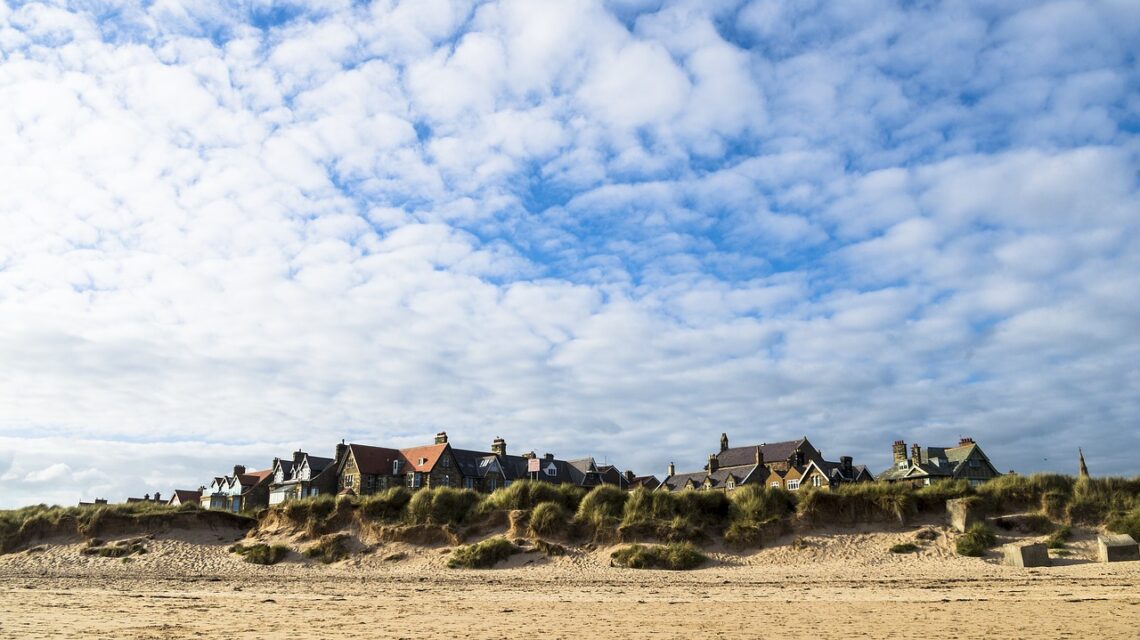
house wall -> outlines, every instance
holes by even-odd
[[[979,449],[975,447],[961,466],[954,477],[969,480],[972,482],[979,483],[995,478],[998,474],[987,461]]]
[[[830,479],[822,473],[819,469],[812,467],[808,473],[800,478],[801,488],[813,488],[819,490],[831,490]],[[819,478],[819,486],[816,487],[814,478]]]

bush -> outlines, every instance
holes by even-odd
[[[967,532],[958,537],[956,544],[956,550],[959,555],[975,557],[980,557],[985,555],[986,550],[993,546],[996,542],[996,537],[990,529],[982,524],[978,523],[971,526]]]
[[[238,544],[231,547],[230,551],[241,555],[246,562],[261,565],[271,565],[276,564],[283,560],[288,554],[289,550],[285,545],[276,544],[271,545],[260,543],[247,546]]]
[[[758,485],[747,485],[732,492],[729,497],[730,501],[730,513],[733,522],[742,522],[760,524],[791,515],[795,512],[795,501],[791,493],[783,489]]]
[[[919,548],[916,544],[908,542],[896,544],[890,547],[889,552],[898,554],[909,553],[917,551]]]
[[[460,524],[468,520],[479,506],[483,499],[481,495],[472,490],[441,487],[442,488],[422,489],[414,493],[407,505],[406,514],[407,520],[410,524],[451,525]]]
[[[687,570],[696,568],[708,559],[693,545],[687,542],[681,542],[660,546],[648,546],[637,544],[630,545],[614,551],[611,556],[614,565],[622,567],[641,569],[650,569]]]
[[[571,517],[568,511],[560,502],[543,502],[534,507],[530,518],[529,529],[532,536],[539,536],[565,534]]]
[[[901,484],[875,483],[842,484],[833,491],[808,490],[798,496],[797,512],[800,516],[814,523],[823,522],[839,522],[851,524],[875,520],[891,519],[903,522],[915,509],[914,489]]]
[[[557,503],[568,509],[576,508],[580,498],[575,491],[563,490],[558,486],[545,482],[529,480],[514,481],[510,486],[496,490],[486,498],[482,510],[529,510],[543,503]]]
[[[459,547],[454,550],[448,561],[448,568],[465,568],[472,569],[489,568],[515,554],[520,552],[519,548],[504,537],[494,537],[475,544]]]
[[[748,521],[738,520],[730,523],[723,535],[725,543],[737,549],[756,548],[762,545],[763,539],[763,531],[760,525]]]
[[[1046,546],[1051,549],[1062,549],[1066,547],[1066,543],[1071,536],[1071,529],[1068,525],[1064,525],[1057,528],[1045,541]]]
[[[1110,531],[1116,533],[1127,534],[1133,537],[1133,539],[1140,540],[1140,506],[1126,513],[1119,514],[1109,519],[1106,528]]]
[[[943,480],[914,490],[914,498],[917,509],[921,511],[944,511],[946,500],[968,497],[976,494],[975,490],[966,479],[957,480]]]
[[[601,485],[591,490],[581,499],[576,516],[579,521],[589,524],[597,530],[613,527],[621,520],[623,511],[627,502],[640,494],[647,494],[642,488],[630,494],[615,486],[609,485]]]
[[[318,542],[307,548],[302,553],[306,558],[317,559],[323,563],[328,564],[344,559],[348,556],[347,542],[349,536],[343,533],[323,536],[318,541]]]
[[[405,510],[412,497],[412,492],[401,486],[390,488],[380,493],[364,497],[360,500],[359,511],[364,518],[376,521],[393,522],[403,519],[405,515]]]
[[[1009,474],[988,481],[977,488],[977,494],[985,499],[989,507],[996,511],[1039,507],[1044,495],[1051,493],[1066,495],[1073,495],[1074,479],[1070,476],[1040,473],[1028,476]]]

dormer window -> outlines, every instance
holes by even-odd
[[[426,465],[427,461],[427,457],[421,457],[418,462],[418,466],[421,466]]]
[[[557,475],[557,468],[553,465],[549,465],[545,470],[546,475],[552,477]]]

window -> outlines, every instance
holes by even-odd
[[[822,487],[822,478],[818,475],[814,475],[812,478],[812,487]]]
[[[732,491],[735,487],[735,482],[731,479],[729,479],[726,484],[726,489]]]
[[[354,481],[354,475],[344,475],[344,487],[349,488],[353,487]]]
[[[497,487],[497,483],[496,479],[492,478],[488,478],[486,482],[486,486],[488,491],[494,491]]]
[[[969,467],[974,468],[980,468],[980,462],[978,459],[972,458],[969,461]]]
[[[551,464],[545,470],[546,476],[557,476],[557,469],[555,465]]]
[[[421,457],[418,462],[418,466],[422,466],[426,464],[427,462],[427,458],[425,457]]]
[[[770,483],[770,486],[774,488],[780,488],[780,483],[777,481],[775,481]]]
[[[464,487],[467,489],[474,489],[474,479],[470,477],[464,478]]]
[[[398,460],[393,460],[392,465],[392,475],[399,475],[400,471],[401,462]]]
[[[418,472],[412,472],[407,475],[407,486],[410,488],[421,488],[423,479],[422,477],[422,473]]]
[[[798,479],[792,479],[787,481],[787,489],[791,491],[798,490],[800,482]]]
[[[446,487],[450,487],[451,485],[450,480],[450,476],[448,475],[444,475],[443,478],[442,482],[442,486]]]

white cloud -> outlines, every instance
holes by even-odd
[[[741,8],[685,3],[440,2],[305,5],[295,19],[263,30],[217,3],[160,2],[106,19],[44,3],[0,8],[0,397],[0,466],[8,504],[110,497],[197,486],[240,461],[253,469],[298,446],[326,453],[339,438],[412,446],[444,427],[466,447],[505,435],[514,448],[604,457],[639,471],[700,464],[722,430],[738,442],[808,435],[830,455],[850,453],[877,468],[895,436],[935,444],[972,432],[1002,467],[1057,469],[1077,438],[1104,472],[1129,473],[1129,460],[1096,445],[1098,433],[1127,439],[1140,409],[1135,398],[1138,257],[1135,109],[1135,26],[1128,3],[1061,3],[1030,7],[901,7],[886,1],[805,7],[759,2]]]

